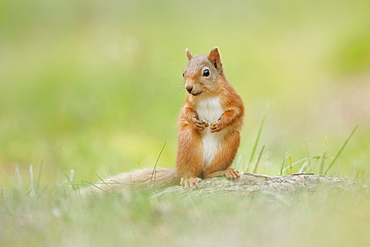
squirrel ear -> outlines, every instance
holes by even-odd
[[[186,49],[186,55],[187,55],[189,62],[193,57],[191,53],[190,53],[189,49]]]
[[[220,55],[217,47],[214,47],[210,52],[207,57],[210,62],[214,65],[216,69],[221,68],[222,64],[220,59]]]

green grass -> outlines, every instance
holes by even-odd
[[[35,185],[22,183],[16,188],[2,188],[0,214],[0,218],[2,226],[0,240],[1,246],[118,246],[187,246],[193,244],[201,246],[365,246],[370,239],[367,233],[370,220],[370,198],[364,190],[342,190],[323,187],[314,192],[302,190],[291,194],[274,194],[261,192],[252,196],[244,197],[234,194],[201,198],[189,195],[188,197],[153,197],[146,193],[132,193],[128,191],[118,194],[109,194],[99,197],[81,198],[71,190],[70,183],[66,182],[41,191],[42,185],[37,185],[33,193],[27,193]]]
[[[186,94],[181,75],[186,63],[185,49],[189,48],[193,54],[205,53],[215,46],[220,48],[226,76],[243,98],[246,114],[240,149],[235,164],[240,169],[269,175],[311,172],[355,180],[369,186],[370,115],[369,110],[370,18],[367,0],[354,1],[200,1],[89,1],[29,1],[5,0],[0,3],[0,246],[119,246],[176,245],[183,246],[192,244],[224,246],[233,243],[238,246],[362,246],[368,242],[369,201],[367,192],[321,190],[315,193],[303,191],[292,195],[259,194],[245,199],[234,195],[226,198],[151,198],[144,194],[109,195],[85,200],[71,195],[71,184],[75,189],[82,184],[97,182],[111,175],[143,167],[174,167],[177,147],[177,133],[176,120]],[[266,102],[270,102],[266,119]]]
[[[349,141],[357,129],[358,128],[358,124],[353,130],[349,136],[345,141],[335,156],[332,161],[329,165],[324,174],[326,175],[328,172],[332,167],[337,160],[338,158],[341,154]]]
[[[268,115],[269,105],[268,105],[266,109],[266,111],[264,115],[258,130],[258,132],[253,146],[249,161],[249,163],[248,168],[251,164],[254,158],[256,150],[258,146],[259,142],[262,132],[267,115]],[[253,172],[256,173],[258,166],[260,160],[264,150],[265,146],[266,145],[263,145],[255,163],[255,168],[254,166]]]

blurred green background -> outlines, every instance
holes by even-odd
[[[269,0],[257,1],[171,1],[167,0],[153,1],[103,1],[85,0],[48,1],[36,0],[30,1],[6,0],[0,3],[0,181],[12,183],[16,166],[23,173],[27,173],[30,163],[44,181],[60,181],[73,169],[77,179],[93,181],[97,180],[96,173],[102,176],[154,165],[162,147],[167,144],[157,166],[174,168],[177,145],[177,117],[186,95],[182,80],[182,71],[186,65],[185,49],[189,48],[193,54],[206,53],[215,46],[219,46],[227,78],[242,96],[246,107],[246,117],[239,154],[241,167],[247,167],[258,128],[268,105],[269,111],[259,144],[266,144],[258,169],[260,173],[277,174],[288,150],[293,161],[327,152],[328,160],[334,156],[357,124],[358,128],[329,174],[354,179],[357,173],[369,174],[370,160],[370,5],[368,0],[348,1],[316,1]]]

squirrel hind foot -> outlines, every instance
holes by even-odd
[[[180,185],[184,187],[187,190],[192,190],[199,187],[199,183],[201,180],[201,179],[197,177],[194,177],[190,178],[186,178],[188,179],[182,178],[181,179]]]
[[[226,177],[231,180],[235,180],[240,178],[239,172],[233,168],[230,167],[230,169],[229,167],[225,173]]]

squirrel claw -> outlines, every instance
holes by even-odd
[[[195,124],[195,126],[197,130],[202,131],[209,126],[208,123],[200,120],[197,120]]]
[[[218,123],[212,123],[210,127],[211,133],[218,132],[222,130],[221,125]]]
[[[202,180],[199,178],[196,177],[192,178],[187,178],[189,179],[181,178],[181,180],[180,185],[184,187],[184,188],[188,190],[192,190],[194,188],[198,188],[199,186],[199,182]]]
[[[225,174],[228,179],[235,180],[240,178],[239,172],[233,168],[230,167],[225,173]]]

